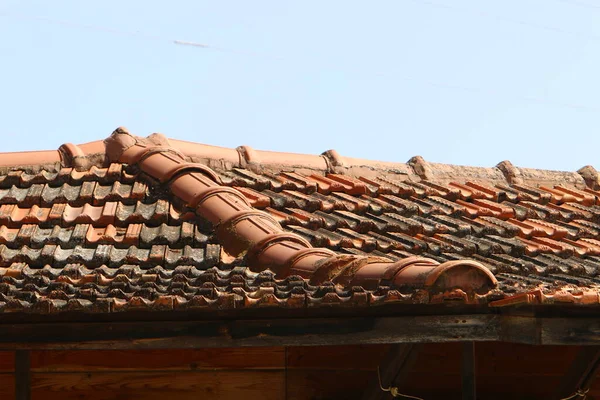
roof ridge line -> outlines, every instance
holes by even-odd
[[[179,199],[197,215],[211,222],[223,251],[232,256],[246,258],[246,265],[253,271],[271,269],[279,277],[300,276],[314,284],[321,284],[329,281],[347,288],[361,286],[366,289],[375,289],[381,285],[396,287],[430,288],[432,293],[449,292],[457,293],[466,302],[477,302],[478,294],[487,293],[498,284],[494,276],[482,263],[469,260],[448,262],[441,264],[431,259],[416,256],[393,262],[386,258],[340,254],[326,248],[315,248],[304,238],[296,234],[284,231],[280,224],[267,212],[253,208],[243,194],[234,188],[221,185],[216,174],[207,166],[190,162],[176,149],[172,147],[165,136],[156,133],[146,138],[137,137],[120,128],[104,141],[108,160],[137,166],[142,171],[169,188],[171,195]]]
[[[189,160],[212,168],[230,170],[234,168],[243,168],[256,171],[267,170],[296,170],[324,174],[332,173],[356,177],[383,174],[395,177],[403,176],[402,180],[442,182],[446,183],[463,180],[479,183],[506,184],[522,184],[536,186],[561,184],[582,189],[587,188],[595,190],[600,189],[600,174],[592,165],[587,165],[576,171],[560,171],[517,167],[508,161],[503,161],[493,167],[468,166],[428,162],[420,156],[413,157],[405,163],[368,160],[341,156],[336,150],[328,150],[319,155],[280,152],[256,150],[249,146],[240,146],[234,149],[168,138],[161,135],[167,145],[179,151]],[[77,145],[67,142],[55,150],[50,150],[0,153],[0,168],[53,165],[57,168],[63,167],[88,168],[93,165],[106,166],[107,159],[105,146],[102,140]],[[114,132],[127,132],[126,128],[119,127]]]

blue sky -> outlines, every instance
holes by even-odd
[[[318,154],[332,148],[347,156],[402,162],[417,154],[432,162],[492,166],[506,159],[519,166],[573,171],[589,163],[600,169],[598,158],[600,109],[600,2],[589,0],[530,0],[480,1],[470,0],[308,1],[294,2],[270,1],[31,1],[5,0],[0,3],[0,51],[3,55],[0,79],[1,151],[53,149],[65,142],[81,143],[107,137],[120,124],[141,136],[160,131],[169,137],[229,147],[246,144],[258,149]],[[175,45],[173,39],[207,44],[209,48]]]

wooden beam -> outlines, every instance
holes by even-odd
[[[439,316],[336,318],[306,318],[250,320],[192,321],[166,321],[64,323],[6,324],[0,332],[0,349],[83,349],[182,348],[254,346],[304,346],[438,342],[469,340],[498,341],[500,329],[498,316],[492,315],[458,316],[445,315]]]
[[[385,355],[379,366],[379,374],[381,378],[381,386],[378,377],[374,376],[363,396],[363,400],[378,400],[390,398],[390,393],[380,389],[382,387],[386,389],[392,387],[397,387],[401,391],[408,375],[417,358],[421,345],[417,344],[396,344],[391,347],[389,352]]]
[[[568,366],[562,379],[559,388],[556,398],[566,398],[577,393],[579,391],[584,392],[589,389],[596,378],[600,367],[600,347],[583,347],[578,353],[572,365]]]
[[[343,317],[299,318],[175,321],[100,322],[4,323],[0,332],[0,350],[39,349],[132,349],[165,348],[236,347],[344,345],[482,341],[499,341],[528,344],[600,345],[600,318],[584,318],[544,317],[477,314],[473,315],[437,315],[382,317]]]
[[[461,371],[462,389],[462,400],[476,400],[476,383],[475,360],[475,342],[463,342]]]
[[[28,350],[17,350],[15,353],[15,400],[30,400],[31,396],[30,373],[30,354]]]
[[[541,344],[564,345],[600,345],[600,318],[589,318],[541,318],[536,322],[539,328],[539,340]]]

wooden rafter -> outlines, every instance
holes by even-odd
[[[561,381],[558,391],[557,398],[566,398],[581,392],[580,398],[584,398],[583,394],[590,388],[597,376],[600,368],[600,347],[594,346],[592,347],[582,347],[579,351],[573,363],[568,367]]]
[[[15,396],[16,400],[30,400],[31,395],[30,374],[30,354],[28,350],[17,350],[15,353]]]
[[[0,349],[6,350],[49,349],[122,349],[223,347],[353,345],[437,342],[494,341],[541,345],[600,345],[600,318],[556,318],[489,315],[442,315],[438,316],[359,317],[293,318],[179,321],[93,322],[67,323],[69,322],[5,324],[0,332]]]
[[[421,344],[396,344],[391,347],[390,351],[386,354],[378,367],[381,380],[381,385],[386,389],[392,387],[397,387],[401,389],[409,373],[417,358]],[[379,377],[374,377],[371,381],[363,396],[363,400],[377,400],[390,398],[389,392],[382,390],[379,381]]]
[[[462,355],[461,375],[462,385],[462,400],[476,400],[476,381],[475,358],[475,342],[463,342]]]

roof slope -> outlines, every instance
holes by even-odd
[[[316,156],[256,151],[247,147],[227,149],[172,140],[156,134],[140,139],[120,127],[107,140],[80,145],[65,144],[57,151],[0,154],[0,310],[45,313],[76,311],[107,313],[130,310],[215,310],[266,307],[302,308],[320,306],[366,307],[381,304],[424,304],[450,301],[495,306],[526,302],[599,304],[598,269],[600,265],[600,196],[597,171],[588,166],[576,173],[523,169],[504,162],[493,168],[462,167],[429,163],[416,156],[405,165],[344,158],[332,151]]]

